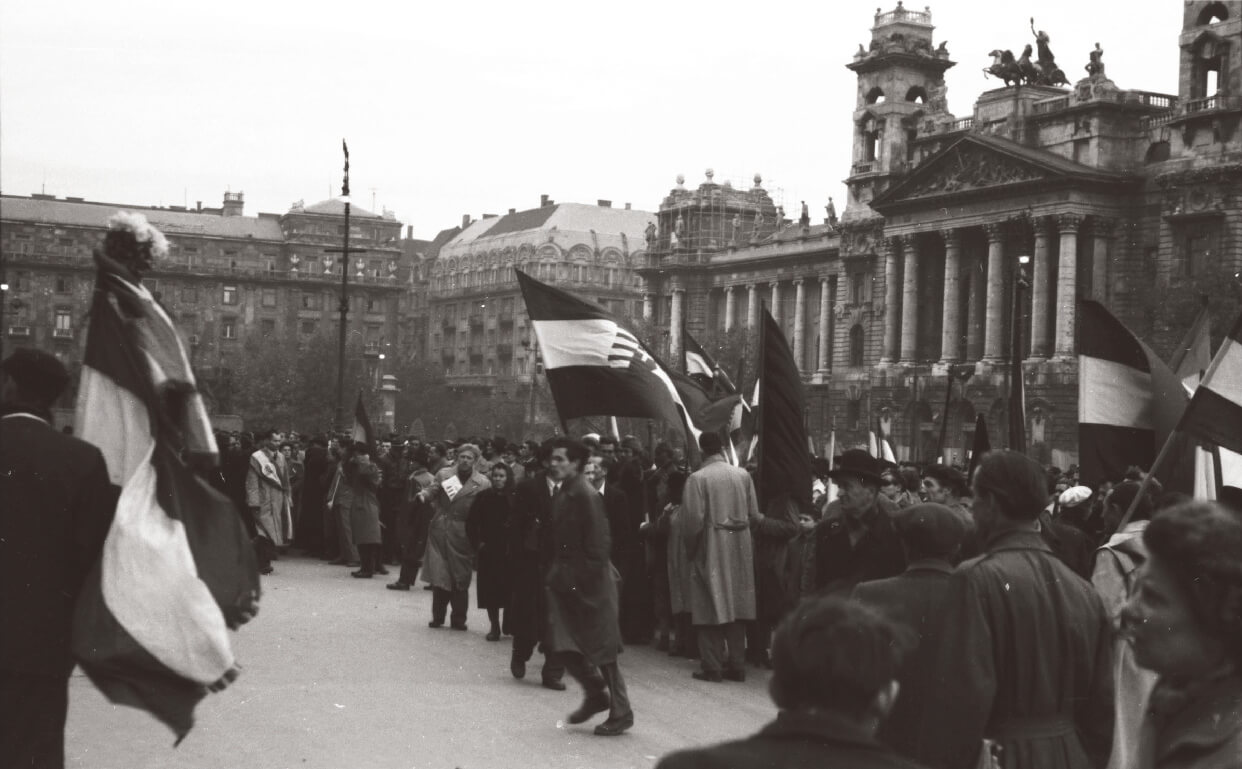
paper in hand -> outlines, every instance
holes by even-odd
[[[462,489],[463,485],[459,478],[455,475],[451,475],[440,483],[443,490],[444,490],[450,501],[454,499],[458,492]]]

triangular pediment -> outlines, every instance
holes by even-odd
[[[1010,187],[1015,193],[1032,185],[1063,180],[1109,182],[1124,180],[1126,176],[1081,165],[1048,151],[1029,147],[1007,140],[980,134],[967,134],[919,165],[910,176],[881,193],[871,203],[872,208],[881,212],[890,207],[950,196],[978,193],[1005,195]]]

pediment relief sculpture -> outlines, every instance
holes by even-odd
[[[1004,185],[1047,178],[1047,174],[1036,168],[1000,154],[972,147],[959,147],[914,179],[904,197],[918,197]]]

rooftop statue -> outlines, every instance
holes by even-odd
[[[1095,48],[1089,54],[1089,63],[1084,67],[1089,76],[1094,77],[1104,75],[1105,69],[1102,59],[1103,51],[1099,43],[1095,42]]]
[[[1055,59],[1049,45],[1051,37],[1043,30],[1035,30],[1033,16],[1030,20],[1031,30],[1036,39],[1036,45],[1038,50],[1037,79],[1033,81],[1037,84],[1053,86],[1065,84],[1069,82],[1062,71],[1056,66]]]
[[[1050,36],[1043,30],[1035,31],[1033,16],[1030,21],[1032,31],[1036,39],[1035,45],[1038,49],[1037,58],[1032,62],[1033,45],[1029,44],[1025,45],[1021,57],[1015,59],[1011,49],[994,49],[989,53],[993,58],[992,64],[984,70],[985,75],[999,78],[1005,82],[1006,86],[1026,84],[1053,86],[1068,84],[1068,80],[1062,70],[1056,66],[1055,58],[1050,48]]]

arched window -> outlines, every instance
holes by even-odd
[[[1229,93],[1229,84],[1225,68],[1228,58],[1228,47],[1211,32],[1204,32],[1194,45],[1194,55],[1192,67],[1191,97],[1196,99],[1212,97],[1220,93]]]
[[[924,88],[920,86],[913,86],[908,91],[905,98],[907,102],[912,102],[922,104],[926,103],[927,99],[927,94]]]
[[[1204,7],[1201,11],[1196,22],[1200,26],[1204,26],[1219,23],[1228,19],[1228,9],[1224,2],[1213,2]]]
[[[885,100],[885,94],[878,86],[871,89],[867,94],[865,100],[866,104],[872,104],[883,103]]]
[[[856,367],[860,367],[864,365],[864,330],[862,324],[856,324],[850,328],[849,337],[849,358],[850,366]]]

